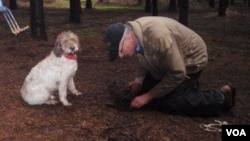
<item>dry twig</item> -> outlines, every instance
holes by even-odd
[[[113,118],[111,119],[120,125],[120,126],[126,130],[129,134],[135,138],[137,139],[135,140],[142,141],[142,140],[133,133],[127,128],[129,126],[126,126],[119,121],[114,118],[114,117],[107,114],[105,115],[109,116],[111,118]]]

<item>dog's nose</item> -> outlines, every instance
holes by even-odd
[[[74,47],[70,47],[70,48],[71,51],[75,51],[75,48]]]

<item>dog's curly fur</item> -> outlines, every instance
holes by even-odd
[[[31,105],[54,104],[59,103],[55,99],[53,92],[58,90],[59,94],[59,98],[64,106],[70,106],[71,104],[67,99],[67,89],[75,95],[81,95],[81,92],[78,91],[75,86],[74,80],[73,78],[77,70],[77,65],[76,54],[79,50],[80,45],[79,41],[78,36],[71,31],[64,31],[59,34],[56,40],[54,48],[48,56],[37,64],[37,65],[33,67],[25,79],[21,89],[21,95],[24,101]]]

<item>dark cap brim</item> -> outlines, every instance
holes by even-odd
[[[118,49],[119,51],[118,47],[119,49],[118,45],[115,45],[111,44],[108,46],[109,50],[109,60],[111,61],[115,61],[113,60],[117,59],[118,55]]]
[[[111,44],[108,47],[110,51],[109,58],[110,61],[114,61],[118,56],[119,44],[124,32],[125,28],[125,26],[124,25],[120,23],[115,23],[117,24],[113,24],[108,27],[105,32],[104,39],[103,37],[104,41],[105,42]]]

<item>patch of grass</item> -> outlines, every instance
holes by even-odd
[[[120,5],[122,6],[116,5],[96,5],[97,1],[98,0],[92,0],[92,8],[99,9],[97,10],[112,11],[119,11],[136,10],[142,10],[142,7],[136,6],[124,6]],[[58,2],[56,1],[52,3],[44,3],[44,7],[49,8],[58,8],[62,9],[67,8],[67,9],[71,7],[70,6],[69,0],[65,0],[64,2],[58,1]],[[85,9],[85,5],[86,7],[85,1],[82,1],[81,4],[81,8],[84,9]]]
[[[79,28],[81,29],[74,30],[74,32],[80,35],[84,35],[90,37],[95,37],[99,34],[98,33],[88,29]]]
[[[140,7],[135,7],[121,6],[101,6],[99,7],[100,6],[96,7],[96,9],[106,11],[123,11],[134,10],[135,11],[140,10],[141,12],[142,8]]]

